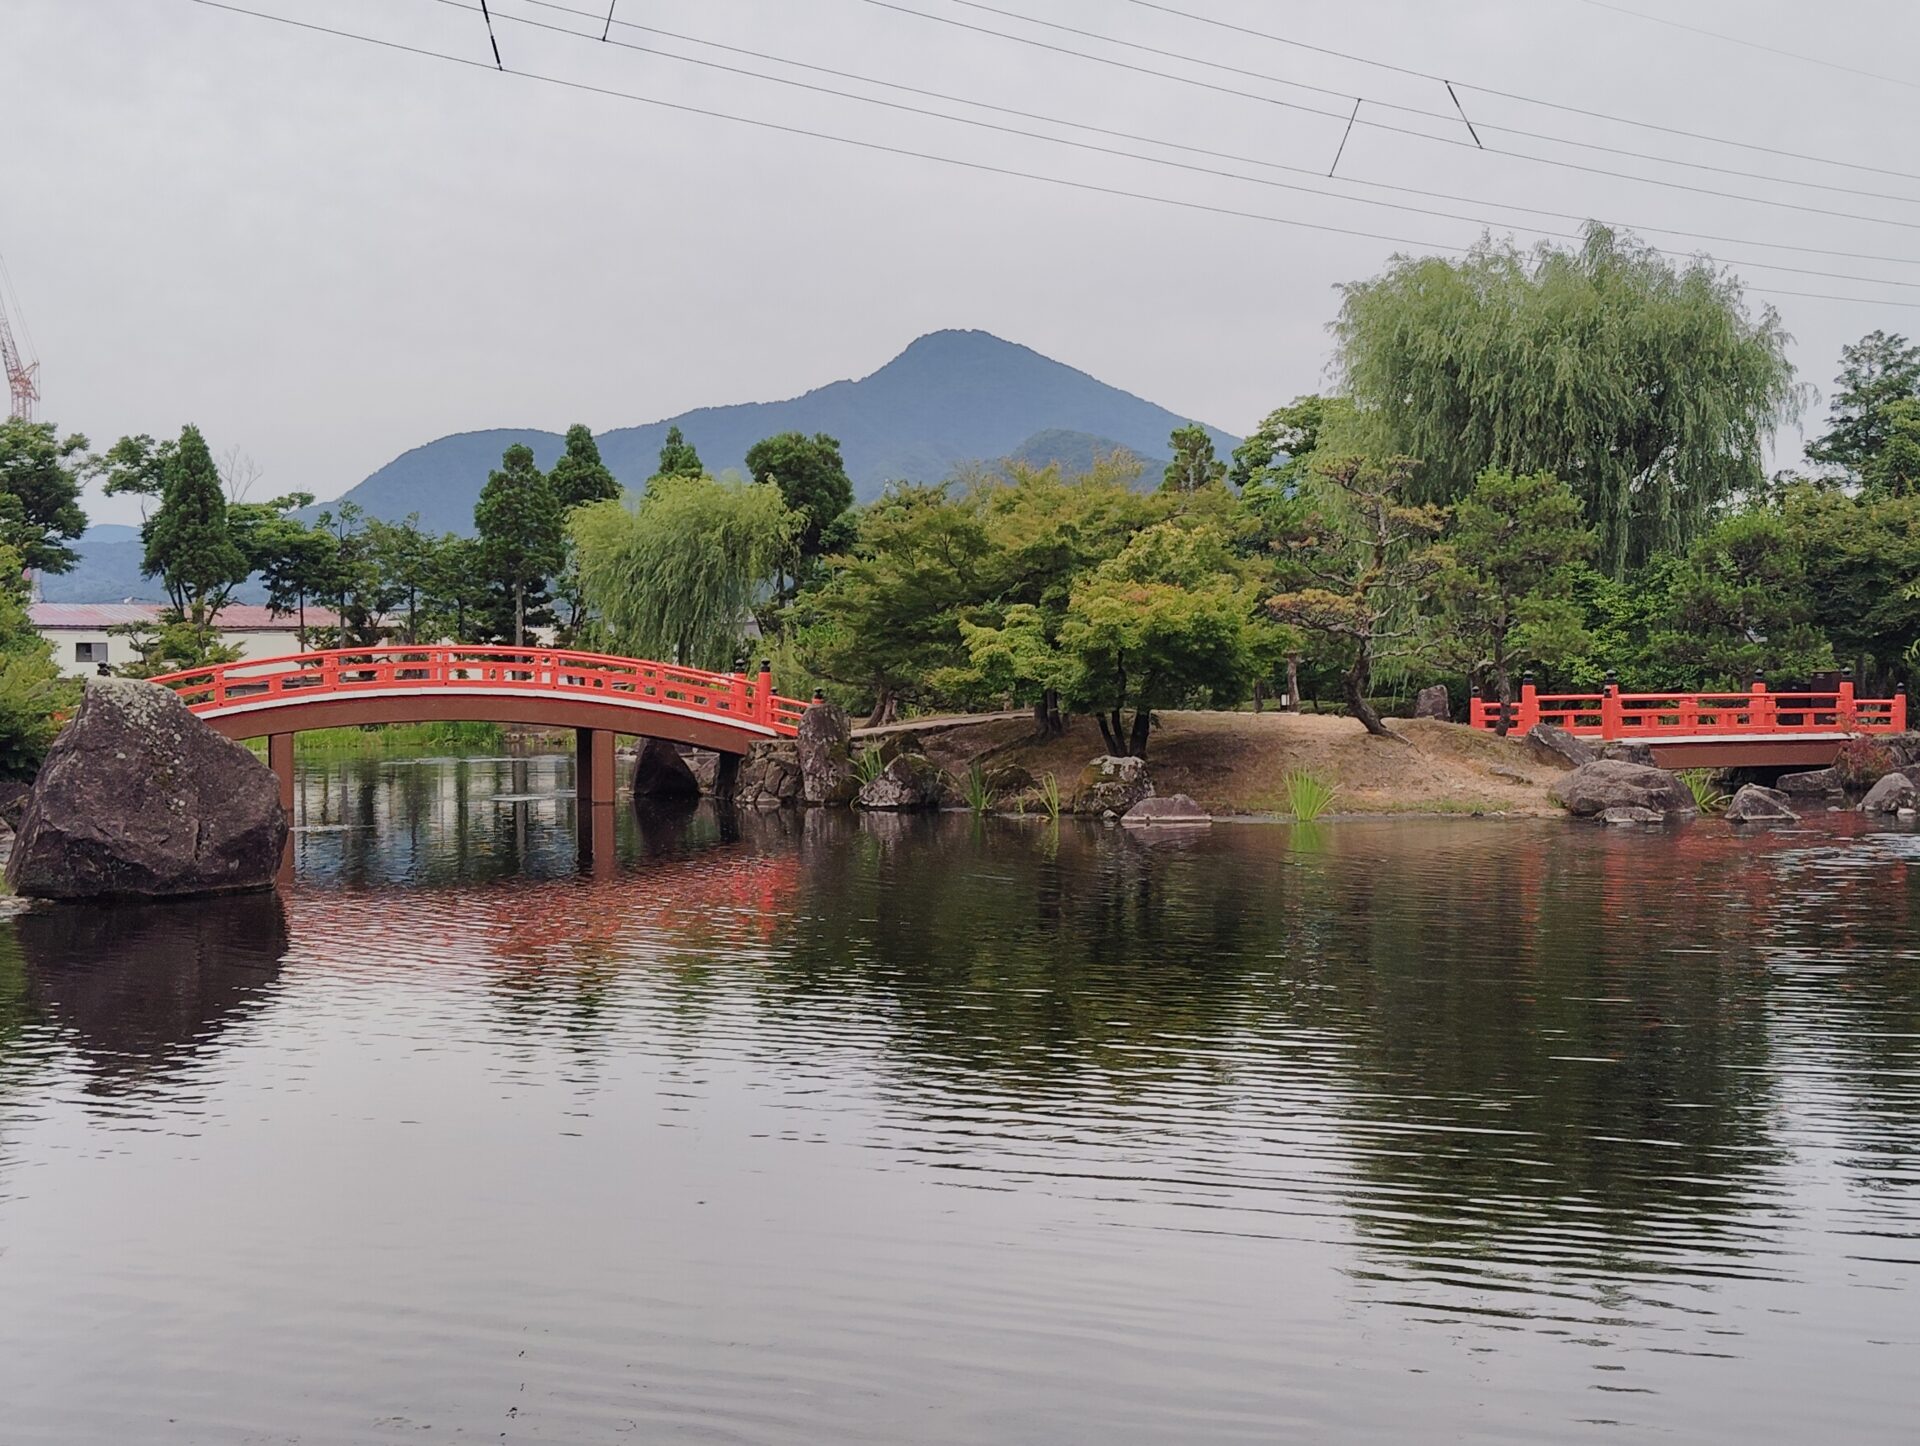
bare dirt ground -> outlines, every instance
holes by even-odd
[[[1358,722],[1342,716],[1284,713],[1176,712],[1161,714],[1146,756],[1158,794],[1186,793],[1216,814],[1286,813],[1284,778],[1293,769],[1307,769],[1333,784],[1339,813],[1429,812],[1559,816],[1545,791],[1562,770],[1536,761],[1523,744],[1458,725],[1424,720],[1390,720],[1399,742],[1369,737]],[[1073,718],[1062,738],[1035,740],[1030,716],[1001,714],[974,719],[927,719],[903,726],[917,732],[929,757],[956,777],[976,761],[1019,763],[1037,776],[1052,771],[1069,793],[1086,762],[1106,751],[1093,719]]]

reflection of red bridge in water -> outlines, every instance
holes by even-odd
[[[804,704],[774,694],[766,663],[755,677],[605,655],[542,648],[388,645],[241,661],[161,676],[153,680],[174,689],[195,714],[231,740],[267,737],[269,762],[279,776],[282,800],[292,811],[293,735],[312,729],[412,722],[477,721],[577,730],[576,782],[582,852],[611,855],[615,738],[621,734],[660,738],[738,757],[756,741],[793,735]]]
[[[1518,700],[1507,705],[1475,697],[1469,706],[1472,727],[1495,730],[1504,708],[1510,731],[1520,735],[1539,723],[1553,725],[1585,739],[1645,743],[1663,767],[1817,767],[1832,763],[1848,737],[1899,734],[1907,729],[1907,694],[1903,684],[1892,698],[1857,698],[1850,679],[1826,691],[1769,692],[1762,681],[1744,692],[1684,694],[1628,694],[1610,684],[1598,694],[1539,694],[1531,681],[1523,682]]]

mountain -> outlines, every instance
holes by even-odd
[[[1095,459],[1124,449],[1143,460],[1142,487],[1157,486],[1169,450],[1169,433],[1190,420],[1029,349],[981,331],[947,330],[920,337],[882,368],[859,380],[834,382],[788,400],[697,409],[659,422],[609,431],[598,437],[604,460],[623,483],[638,489],[652,473],[667,430],[677,425],[713,472],[744,471],[746,451],[759,439],[784,431],[825,432],[839,439],[858,500],[871,500],[891,481],[939,482],[962,464],[1016,459],[1039,467],[1058,462],[1066,472],[1084,471]],[[508,446],[526,444],[542,467],[550,467],[563,450],[562,434],[535,429],[497,428],[445,436],[401,454],[343,495],[371,515],[397,521],[415,512],[431,532],[470,532],[478,492]],[[81,560],[71,573],[42,578],[47,601],[98,602],[160,598],[159,585],[140,576],[141,547],[136,527],[94,525],[74,544]],[[1238,439],[1208,427],[1222,457],[1230,453]],[[263,600],[257,579],[235,594],[240,601]]]
[[[608,431],[598,437],[604,461],[623,483],[637,488],[652,474],[667,430],[677,425],[712,471],[743,471],[746,451],[758,440],[781,431],[825,432],[839,439],[858,500],[870,500],[891,480],[938,481],[962,463],[999,461],[1044,436],[1043,452],[1070,435],[1078,438],[1054,459],[1072,467],[1119,446],[1147,459],[1167,456],[1169,432],[1190,420],[1031,350],[981,331],[949,330],[922,336],[879,370],[859,380],[834,382],[784,401],[701,408],[651,424]],[[395,521],[417,511],[424,526],[433,531],[469,531],[478,491],[508,445],[525,443],[542,466],[551,465],[563,446],[558,433],[524,429],[494,429],[446,436],[405,453],[344,494],[368,513]],[[1223,456],[1238,440],[1209,427]]]

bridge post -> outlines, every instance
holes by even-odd
[[[599,729],[576,729],[576,829],[580,864],[598,872],[611,866],[613,859],[615,783],[615,733]]]
[[[771,667],[771,660],[763,659],[760,663],[756,701],[756,720],[765,724],[771,724],[774,718]]]
[[[1534,675],[1530,671],[1523,674],[1517,718],[1514,727],[1523,736],[1540,723],[1540,712]]]
[[[1892,731],[1899,733],[1907,732],[1907,718],[1908,686],[1904,680],[1896,686],[1892,712]]]
[[[268,738],[268,763],[277,780],[279,800],[287,818],[289,829],[278,872],[278,882],[291,882],[294,848],[292,827],[294,823],[295,798],[294,787],[294,734],[271,734]]]

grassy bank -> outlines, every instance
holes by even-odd
[[[506,734],[500,725],[480,722],[445,722],[384,725],[366,728],[338,728],[307,731],[295,735],[295,758],[309,760],[410,755],[497,754],[506,750]],[[265,740],[256,740],[255,749],[264,756]]]

